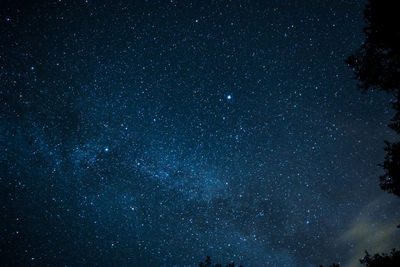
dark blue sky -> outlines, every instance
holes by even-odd
[[[344,60],[363,42],[363,2],[356,1],[94,1],[72,1],[58,0],[26,4],[6,0],[0,10],[0,126],[1,200],[0,255],[15,265],[183,266],[198,263],[208,255],[222,264],[231,260],[248,266],[311,266],[337,262],[353,267],[365,249],[375,252],[391,248],[400,241],[394,233],[399,216],[399,201],[379,189],[378,178],[383,171],[376,165],[384,160],[384,139],[392,140],[395,136],[387,126],[392,115],[389,96],[379,92],[360,93]]]

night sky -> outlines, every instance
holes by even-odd
[[[180,266],[197,264],[210,255],[214,262],[227,263],[231,261],[248,266],[309,266],[336,263],[354,267],[366,248],[372,253],[386,251],[400,242],[396,227],[400,216],[398,199],[380,190],[378,177],[384,172],[378,165],[384,158],[384,140],[395,140],[395,134],[387,126],[393,113],[389,104],[390,96],[381,92],[362,93],[357,87],[351,69],[343,62],[364,40],[363,2],[355,0],[263,1],[73,1],[60,0],[23,2],[1,1],[0,14],[0,255],[2,262],[14,265],[89,266]]]

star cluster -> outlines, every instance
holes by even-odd
[[[362,2],[356,1],[96,1],[59,1],[35,1],[29,4],[8,0],[0,12],[0,126],[1,200],[0,255],[15,265],[83,265],[180,266],[197,264],[208,255],[220,262],[234,261],[249,266],[304,266],[349,261],[369,245],[365,240],[361,247],[348,231],[361,219],[367,235],[368,226],[375,227],[374,220],[393,222],[399,215],[396,201],[379,190],[378,177],[382,172],[378,165],[384,158],[383,139],[393,140],[394,134],[386,127],[392,114],[389,96],[378,92],[360,93],[344,60],[363,40]],[[384,240],[389,244],[397,239]]]

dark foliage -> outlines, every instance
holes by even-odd
[[[400,196],[400,142],[394,143],[386,142],[387,145],[385,149],[387,152],[384,163],[380,165],[384,168],[385,174],[380,177],[380,185],[382,189],[390,193]]]
[[[368,0],[364,15],[367,25],[364,29],[366,40],[356,52],[345,60],[352,67],[359,86],[362,90],[381,90],[393,94],[392,106],[396,112],[389,125],[390,128],[400,134],[400,27],[398,27],[398,14],[397,1],[385,0]],[[382,189],[399,197],[400,197],[400,142],[394,143],[386,142],[386,146],[385,150],[387,154],[384,161],[381,165],[385,172],[380,178],[380,185]],[[390,254],[376,254],[372,256],[366,252],[366,256],[359,261],[367,267],[386,266],[400,266],[400,252],[393,249]]]
[[[199,265],[199,267],[222,267],[222,264],[212,264],[210,256],[207,256],[207,258],[204,263],[202,261]],[[231,263],[224,266],[228,267],[235,267],[235,264],[233,263]],[[242,265],[239,266],[242,267]]]
[[[368,267],[396,267],[400,266],[400,251],[393,249],[390,254],[386,254],[384,253],[380,254],[376,254],[372,257],[366,250],[366,255],[364,258],[360,259],[360,263],[363,264]]]
[[[400,66],[400,30],[398,26],[398,15],[397,2],[388,0],[369,0],[366,6],[364,16],[368,25],[364,29],[367,38],[356,53],[347,58],[346,62],[354,69],[355,76],[359,83],[359,87],[363,89],[378,89],[390,92],[399,90],[400,74],[399,70]]]
[[[396,112],[389,126],[398,133],[400,134],[400,27],[398,27],[398,15],[397,2],[385,0],[369,0],[367,4],[364,15],[367,25],[364,29],[366,35],[366,39],[357,52],[346,59],[346,62],[354,69],[355,78],[359,81],[358,85],[362,90],[376,89],[385,91],[393,94],[394,98],[392,105]],[[382,189],[399,197],[400,197],[400,143],[387,143],[386,149],[387,155],[384,161],[381,165],[386,173],[380,177],[380,185]]]

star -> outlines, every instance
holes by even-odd
[[[169,0],[158,3],[135,5],[126,0],[115,8],[89,0],[60,2],[64,4],[42,3],[38,9],[33,5],[10,5],[1,17],[1,61],[8,62],[0,67],[2,128],[0,162],[0,192],[2,196],[1,217],[11,224],[0,227],[0,235],[11,243],[1,253],[13,260],[9,265],[24,265],[24,259],[32,259],[48,266],[56,256],[60,264],[167,266],[194,265],[209,254],[247,266],[308,266],[336,260],[336,245],[348,249],[347,244],[329,244],[332,235],[338,235],[359,216],[362,206],[372,200],[366,192],[378,192],[375,177],[364,179],[365,173],[379,173],[378,161],[383,155],[381,140],[393,138],[384,126],[388,123],[385,95],[370,102],[354,88],[345,91],[351,105],[342,97],[341,90],[352,85],[342,57],[363,38],[361,15],[347,17],[349,7],[357,14],[362,11],[357,1],[322,5],[296,5],[296,1],[275,1],[269,5],[251,5],[244,1],[224,4]],[[394,205],[384,212],[393,219],[398,209]],[[76,33],[77,22],[85,22],[85,27]],[[35,229],[35,238],[29,238],[30,228]],[[82,244],[77,253],[75,244]]]

